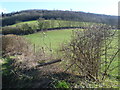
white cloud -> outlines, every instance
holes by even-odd
[[[118,15],[118,7],[114,5],[110,5],[112,6],[109,6],[98,8],[95,9],[95,13],[101,14],[114,15]]]
[[[3,13],[1,12],[6,13],[7,13],[7,9],[5,8],[0,8],[0,13]]]

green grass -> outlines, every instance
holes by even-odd
[[[70,87],[69,83],[68,83],[64,81],[58,81],[56,85],[55,84],[55,88],[70,88]]]
[[[53,51],[54,52],[55,52],[60,49],[60,48],[62,44],[62,43],[69,42],[71,38],[72,33],[73,32],[71,31],[76,29],[71,29],[67,30],[69,29],[65,29],[63,30],[55,30],[43,32],[40,32],[28,35],[24,35],[24,37],[26,37],[31,43],[36,45],[36,49],[39,47],[44,47],[46,51],[47,50],[48,50],[52,49]],[[116,55],[116,57],[113,63],[112,63],[110,68],[112,69],[114,67],[118,65],[118,58]],[[118,38],[116,37],[114,38],[113,39],[113,40],[111,44],[114,48],[115,47],[117,46]],[[117,76],[118,74],[118,68],[116,68],[116,69],[110,72],[108,73],[113,76]],[[113,53],[117,50],[113,49],[108,52],[111,54],[115,54]],[[81,30],[83,29],[78,29]]]
[[[85,22],[72,21],[58,20],[45,20],[44,21],[49,23],[49,24],[54,26],[49,26],[49,28],[63,27],[82,27],[87,26],[85,27],[90,26],[94,24],[100,25],[101,23]],[[13,25],[9,25],[14,27],[19,26],[25,24],[27,24],[31,26],[32,27],[37,26],[38,21],[36,20],[31,21],[21,22],[20,22]]]
[[[31,43],[36,45],[38,48],[38,46],[48,48],[50,48],[54,51],[58,49],[59,47],[60,49],[60,47],[63,42],[67,42],[71,39],[72,31],[74,29],[68,29],[70,30],[66,29],[65,29],[63,30],[56,30],[50,31],[40,32],[28,35],[24,35],[24,37],[26,37]]]
[[[20,22],[13,25],[9,25],[14,27],[16,27],[14,26],[25,24],[30,24],[31,25],[37,23],[37,21],[35,20],[32,21]]]
[[[107,54],[108,54],[107,57],[107,59],[108,57],[107,62],[111,62],[109,61],[112,60],[113,56],[114,56],[118,49],[118,36],[116,35],[119,33],[116,33],[116,34],[113,38],[109,39],[112,40],[111,44],[107,47],[112,47],[112,49],[108,49]],[[117,66],[118,66],[118,59],[119,59],[117,55],[116,56],[113,60],[113,61],[110,66],[110,69],[111,71],[107,73],[110,75],[115,76],[119,75],[118,74],[118,68],[117,68],[113,70],[111,70],[112,69]],[[106,57],[101,57],[104,59]]]
[[[118,48],[118,36],[115,37],[111,40],[113,40],[111,44],[112,47],[117,48]],[[110,67],[111,68],[116,67],[114,66],[118,66],[118,59],[119,59],[117,55],[115,56],[117,57],[115,57],[113,62]],[[118,74],[118,68],[116,68],[116,69],[108,73],[111,74],[114,76],[117,76]],[[117,49],[112,49],[109,51],[111,55],[114,55],[116,53]]]
[[[62,43],[65,42],[69,42],[71,38],[72,32],[73,29],[66,29],[62,30],[56,30],[41,32],[36,33],[22,36],[26,38],[27,38],[31,43],[36,45],[36,50],[38,47],[42,47],[47,48],[47,47],[53,49],[53,51],[55,51],[59,49],[60,48]],[[107,85],[108,86],[110,87],[112,86],[117,87],[117,83],[118,83],[115,79],[111,79],[107,78],[107,80],[106,78],[104,84],[103,82],[105,89]],[[3,60],[1,61],[4,65],[6,67],[1,68],[4,70],[4,74],[7,75],[10,73],[9,68],[10,68],[9,65],[5,64],[7,63],[9,59],[5,59],[3,62]],[[64,81],[60,81],[54,86],[57,88],[69,88],[69,84]],[[112,44],[113,47],[116,47],[117,46],[118,38],[114,38]],[[110,72],[110,75],[116,76],[118,73],[118,69],[113,70],[115,71]],[[114,62],[113,63],[111,66],[111,68],[119,63],[117,61],[118,58],[116,57],[115,59],[117,60]],[[95,84],[93,85],[90,86],[92,87],[99,87]],[[112,53],[113,53],[114,50],[109,51]],[[66,64],[66,62],[63,63]],[[101,87],[103,87],[102,84]],[[80,28],[79,30],[81,30]],[[14,58],[13,56],[12,58]]]

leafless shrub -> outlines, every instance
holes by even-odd
[[[47,50],[43,47],[36,47],[36,45],[32,45],[26,41],[26,39],[21,36],[13,35],[5,35],[3,36],[2,37],[3,54],[3,57],[6,61],[9,60],[6,65],[6,70],[10,70],[9,71],[10,76],[9,75],[3,76],[5,81],[5,84],[4,82],[5,87],[17,87],[13,85],[18,85],[20,87],[19,83],[24,82],[20,85],[24,86],[24,84],[28,84],[29,87],[30,82],[28,83],[26,83],[26,80],[30,81],[34,79],[35,81],[39,80],[45,76],[46,75],[50,77],[50,73],[55,73],[53,72],[58,71],[59,68],[55,68],[59,65],[51,65],[40,67],[35,67],[42,64],[43,63],[47,62],[54,59],[50,52],[49,54],[44,50]],[[6,82],[10,82],[10,85],[7,85]],[[9,77],[11,78],[9,79],[8,79]],[[47,49],[49,49],[48,47]],[[8,78],[6,78],[7,76]],[[41,82],[43,82],[42,80]],[[7,67],[8,66],[10,67]],[[11,86],[12,85],[14,86]]]
[[[54,59],[53,58],[51,55],[51,53],[47,53],[45,48],[43,47],[36,47],[35,44],[33,46],[30,42],[29,44],[28,41],[24,38],[22,36],[12,35],[5,35],[3,36],[2,37],[2,47],[3,45],[2,49],[3,57],[9,57],[13,56],[14,58],[15,59],[11,59],[13,63],[12,62],[13,66],[17,69],[16,70],[20,71],[29,70],[33,68],[36,68],[37,65],[43,63],[45,63],[47,60],[47,62]]]
[[[26,41],[24,40],[25,39],[19,36],[13,35],[5,35],[3,36],[2,37],[2,56],[6,58],[8,58],[12,56],[14,56],[14,59],[10,59],[12,63],[11,62],[11,66],[14,67],[13,70],[13,71],[15,70],[19,71],[20,69],[22,70],[26,68],[26,69],[29,68],[29,64],[31,63],[31,60],[29,60],[33,58],[31,58],[32,56],[32,51],[30,47]],[[29,56],[29,58],[25,58],[28,56]]]
[[[3,55],[10,54],[8,55],[21,54],[23,53],[27,55],[32,53],[32,49],[31,46],[29,46],[28,42],[25,40],[26,39],[20,36],[14,35],[3,35],[2,38],[2,45]]]
[[[101,71],[101,68],[106,67],[104,66],[109,67],[110,63],[105,63],[106,61],[110,56],[106,58],[107,54],[107,53],[109,50],[108,45],[105,43],[107,42],[111,43],[112,41],[111,37],[114,36],[115,32],[115,31],[112,30],[111,26],[101,25],[98,26],[94,25],[83,31],[76,30],[78,31],[73,31],[73,34],[71,42],[70,41],[69,45],[63,46],[62,51],[64,54],[64,60],[69,60],[70,64],[67,68],[66,71],[73,68],[70,67],[75,66],[74,68],[76,68],[75,71],[78,71],[80,75],[83,75],[93,79],[94,80],[98,79],[99,76]],[[113,56],[117,55],[114,52]],[[102,73],[104,72],[105,74],[106,68]],[[105,57],[104,59],[100,57]],[[113,47],[112,48],[113,50]],[[102,64],[103,63],[105,64]]]

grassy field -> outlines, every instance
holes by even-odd
[[[37,23],[37,21],[35,20],[31,21],[21,22],[15,23],[17,24],[9,25],[15,27],[18,25],[28,24],[32,25]]]
[[[39,47],[44,47],[46,51],[47,50],[53,50],[51,51],[55,52],[60,49],[60,48],[62,44],[63,43],[68,42],[70,41],[73,29],[66,29],[62,30],[56,30],[50,31],[40,32],[28,35],[23,36],[28,39],[34,46],[35,43],[36,49]],[[117,47],[118,38],[116,37],[114,38],[113,39],[113,40],[111,44],[113,47]],[[111,66],[111,69],[115,66],[119,65],[118,64],[118,58],[117,55],[114,61]],[[111,75],[116,76],[118,75],[118,70],[116,67],[116,69],[108,73]],[[115,48],[114,50],[110,50],[109,53],[112,55],[116,50]]]
[[[78,30],[82,31],[84,29],[65,29],[63,30],[53,30],[49,31],[39,32],[32,34],[22,36],[24,37],[30,42],[31,42],[34,47],[34,43],[35,45],[36,50],[40,50],[38,49],[42,47],[45,48],[45,50],[49,50],[52,49],[54,53],[55,52],[60,49],[62,43],[68,43],[71,39],[72,31],[74,30]],[[104,82],[99,85],[93,83],[92,85],[91,83],[91,87],[93,87],[94,89],[94,87],[98,88],[98,86],[103,87],[101,88],[106,88],[107,86],[110,87],[117,87],[118,82],[117,81],[114,77],[109,77],[107,78],[106,78]],[[2,70],[4,70],[4,76],[11,77],[9,78],[12,80],[11,76],[9,76],[9,73],[11,73],[11,67],[8,67],[11,65],[7,65],[10,63],[8,63],[11,59],[9,58],[14,58],[13,59],[16,57],[12,57],[8,58],[7,60],[7,58],[0,60],[3,65],[4,63],[4,67],[2,67]],[[65,68],[69,66],[68,65],[69,60],[65,61],[64,59],[62,62],[58,63],[57,62],[55,68],[49,67],[45,69],[46,70],[48,70],[52,68],[54,70],[58,70],[56,69],[57,67],[59,72],[59,69],[63,71],[67,69]],[[117,47],[118,37],[114,37],[111,45],[114,47]],[[115,76],[115,77],[118,76],[118,69],[114,69],[116,70],[109,72],[110,76]],[[112,63],[111,68],[112,68],[118,64],[118,60],[117,60],[118,58],[116,57],[114,62]],[[77,74],[77,69],[74,67],[72,67],[72,71],[75,72],[76,70],[76,75],[80,75],[81,74]],[[65,80],[66,79],[68,78],[69,79],[73,81],[74,80],[74,77],[68,77],[67,75],[67,78],[65,76]],[[77,84],[75,83],[80,83],[80,85],[82,81],[77,79],[76,77],[75,80],[78,81],[73,83]],[[24,87],[24,79],[19,79],[19,81],[21,80]],[[109,51],[112,55],[115,50],[110,50],[112,51]],[[39,73],[35,73],[34,75],[33,73],[33,77],[35,76],[40,74]],[[39,80],[37,83],[39,82],[40,84],[40,81],[38,78],[34,80],[34,77],[33,79],[34,81],[37,80]],[[28,85],[31,81],[32,83],[32,80],[29,82],[28,83],[29,79],[26,80],[28,80],[27,83]],[[55,57],[57,55],[53,53],[52,53]],[[40,72],[41,74],[42,68],[44,71],[44,67],[43,69],[42,67]],[[11,81],[9,79],[8,78],[7,82]],[[73,75],[75,74],[73,73],[72,73]],[[88,85],[87,82],[86,85]],[[45,77],[44,75],[43,77]],[[25,82],[26,84],[26,81]],[[18,84],[19,86],[19,83]]]
[[[44,22],[46,22],[50,24],[49,28],[63,27],[82,27],[87,26],[85,27],[90,26],[94,24],[100,25],[101,23],[85,22],[72,21],[58,20],[44,20]],[[31,21],[21,22],[20,22],[13,25],[9,25],[14,27],[19,26],[25,24],[27,24],[31,26],[32,27],[37,26],[38,21],[36,20]],[[52,25],[52,26],[51,27],[51,25]]]
[[[111,46],[115,48],[116,49],[113,49],[109,50],[110,54],[113,56],[118,49],[117,50],[118,46],[118,38],[117,34],[118,34],[117,32],[115,38],[114,36],[111,44]],[[113,62],[110,67],[111,69],[116,66],[118,66],[118,60],[119,62],[118,54],[117,54],[113,61]],[[118,75],[118,71],[119,71],[117,67],[116,69],[108,73],[111,74],[114,76]]]
[[[36,47],[40,47],[39,46],[41,47],[50,48],[54,51],[58,49],[59,47],[60,49],[61,44],[64,42],[68,42],[70,39],[72,34],[72,30],[74,29],[66,29],[62,30],[58,30],[50,31],[40,32],[33,34],[23,36],[26,37],[31,43],[36,45]]]

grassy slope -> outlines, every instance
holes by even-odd
[[[30,24],[31,25],[36,23],[38,21],[34,20],[32,21],[20,22],[13,25],[9,25],[14,27],[16,27],[14,26],[25,24]]]
[[[69,41],[70,40],[71,32],[72,34],[72,29],[70,30],[64,29],[66,30],[59,30],[49,31],[45,32],[47,36],[45,37],[47,38],[44,38],[46,42],[47,46],[49,46],[50,41],[52,44],[52,48],[55,50],[59,48],[59,44],[65,41]],[[38,45],[39,47],[39,45],[44,46],[43,39],[42,40],[43,35],[42,32],[37,32],[39,33],[36,33],[28,35],[24,35],[23,37],[25,37],[29,40],[34,44]],[[114,81],[114,79],[108,79],[108,77],[104,83],[106,85],[110,85],[110,83],[112,87],[115,83],[117,86],[117,81]],[[116,46],[116,41],[117,43],[118,39],[114,38],[114,42],[113,40],[112,45]],[[110,74],[116,74],[118,72],[116,69],[115,71]],[[115,65],[118,63],[116,62],[113,64]],[[7,63],[5,61],[4,59],[4,63]],[[81,81],[78,82],[81,83]],[[94,86],[93,84],[92,86]],[[104,86],[103,88],[105,88]],[[49,38],[51,39],[48,39]],[[97,85],[96,86],[97,88]]]
[[[112,42],[111,45],[112,47],[117,48],[118,48],[118,36],[114,37]],[[112,68],[118,65],[118,59],[119,59],[117,55],[114,59],[114,61],[111,66],[111,68]],[[117,68],[111,72],[109,72],[109,74],[113,73],[111,74],[115,76],[118,75],[118,68]],[[114,49],[110,51],[111,55],[115,54],[115,53],[117,50],[118,49]],[[118,34],[118,33],[117,32],[117,34]]]
[[[62,42],[70,40],[71,37],[70,37],[72,33],[72,29],[66,30],[68,29],[63,29],[65,30],[57,30],[51,31],[41,32],[33,34],[23,36],[26,37],[29,41],[30,39],[30,43],[31,42],[37,46],[47,47],[51,48],[50,47],[54,50],[57,50],[60,46],[60,45]]]
[[[43,20],[46,22],[53,23],[51,24],[55,26],[53,27],[59,27],[59,23],[61,23],[61,27],[69,27],[69,24],[71,24],[71,27],[81,27],[79,26],[83,27],[86,26],[86,27],[91,25],[96,24],[98,25],[102,23],[96,23],[88,22],[84,22],[72,21],[58,20]],[[21,24],[26,24],[26,23],[32,26],[35,26],[33,25],[37,26],[37,20],[32,21],[20,22],[13,25],[9,25],[14,27],[16,26],[23,25]],[[50,26],[49,28],[51,28]]]
[[[57,30],[51,31],[41,32],[33,34],[23,36],[25,37],[29,40],[30,40],[31,43],[35,44],[38,49],[39,45],[40,47],[44,47],[46,49],[44,50],[48,50],[52,49],[54,53],[57,49],[58,51],[60,47],[63,42],[68,42],[70,39],[72,34],[72,30],[74,29],[68,29],[70,30],[66,29],[64,30]],[[114,38],[111,45],[115,47],[117,46],[116,43],[117,45],[118,38]],[[113,71],[108,73],[111,75],[116,76],[118,74],[118,70],[116,69]],[[112,65],[111,66],[112,69],[114,65],[115,67],[118,63],[117,59],[119,58],[116,57]],[[110,53],[112,53],[116,50],[111,50]]]

